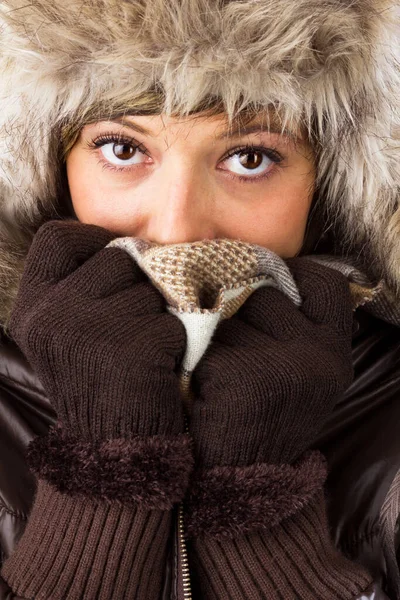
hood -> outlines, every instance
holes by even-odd
[[[93,106],[118,107],[149,90],[162,90],[165,114],[187,114],[208,98],[220,98],[228,115],[249,105],[277,108],[284,122],[304,123],[316,145],[317,177],[316,187],[330,222],[336,226],[339,248],[362,259],[371,278],[384,278],[397,295],[400,291],[400,213],[398,205],[400,174],[400,139],[399,4],[393,0],[279,0],[91,0],[85,3],[80,0],[0,0],[0,322],[5,323],[10,312],[27,251],[38,227],[54,213],[60,191],[60,128],[71,122],[82,124]]]

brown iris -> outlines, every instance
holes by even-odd
[[[239,159],[241,164],[247,168],[254,169],[258,167],[262,162],[262,156],[260,152],[254,151],[247,151],[239,154]]]
[[[125,144],[114,144],[113,147],[113,151],[116,157],[121,160],[127,160],[131,158],[132,158],[135,153],[136,149],[131,145],[127,143],[123,143]]]

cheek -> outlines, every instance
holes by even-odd
[[[128,210],[129,204],[125,199],[123,190],[118,190],[119,201],[115,202],[116,191],[114,187],[109,185],[106,177],[102,177],[103,172],[99,174],[98,165],[92,165],[89,161],[85,161],[85,157],[73,150],[67,160],[67,178],[73,207],[78,220],[83,223],[97,225],[116,232],[123,231],[127,224],[127,219],[135,219],[135,210]]]
[[[244,240],[266,247],[284,258],[288,258],[296,255],[302,246],[312,197],[312,193],[303,186],[300,188],[294,187],[283,190],[276,194],[272,194],[248,211],[240,220],[239,230],[237,236]]]

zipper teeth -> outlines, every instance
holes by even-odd
[[[181,571],[183,586],[183,590],[184,600],[192,600],[192,598],[189,565],[184,532],[184,522],[183,518],[184,512],[184,505],[182,501],[179,505],[178,516],[178,536],[181,554]],[[189,426],[187,412],[184,416],[185,433],[189,434]]]
[[[181,553],[181,571],[183,584],[184,600],[192,600],[190,576],[186,545],[184,537],[183,514],[183,502],[179,506],[179,515],[178,519],[179,529],[179,538]]]

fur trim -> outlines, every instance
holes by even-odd
[[[0,222],[7,218],[16,230],[33,233],[57,201],[60,127],[67,122],[81,123],[92,105],[122,106],[149,89],[161,89],[165,96],[164,113],[185,115],[208,97],[220,97],[229,115],[250,104],[278,107],[284,123],[301,122],[307,126],[317,148],[317,188],[328,210],[330,221],[339,223],[340,245],[363,255],[372,278],[383,276],[400,293],[400,211],[398,207],[400,174],[399,59],[399,0],[297,0],[247,0],[94,0],[85,3],[80,0],[0,0]],[[16,272],[16,280],[0,292],[0,323],[6,320],[18,281],[20,269],[15,267],[15,256],[3,249],[0,259],[0,281],[7,272]],[[12,231],[3,233],[3,245],[16,244]],[[23,248],[26,255],[31,235]]]
[[[200,470],[195,473],[188,498],[185,502],[185,524],[188,537],[196,537],[200,535],[207,535],[216,539],[231,538],[257,530],[267,530],[302,509],[323,486],[327,473],[326,460],[319,451],[312,451],[305,454],[301,460],[292,465],[256,464],[246,467],[217,467],[207,470]]]
[[[91,444],[64,433],[60,426],[50,428],[47,436],[35,438],[28,447],[27,458],[28,465],[40,478],[49,481],[59,492],[73,495],[90,496],[99,500],[117,501],[125,505],[138,505],[147,509],[155,509],[170,510],[176,502],[181,501],[188,486],[190,473],[194,466],[189,435],[184,434],[173,436],[138,436],[131,439],[113,439]]]

